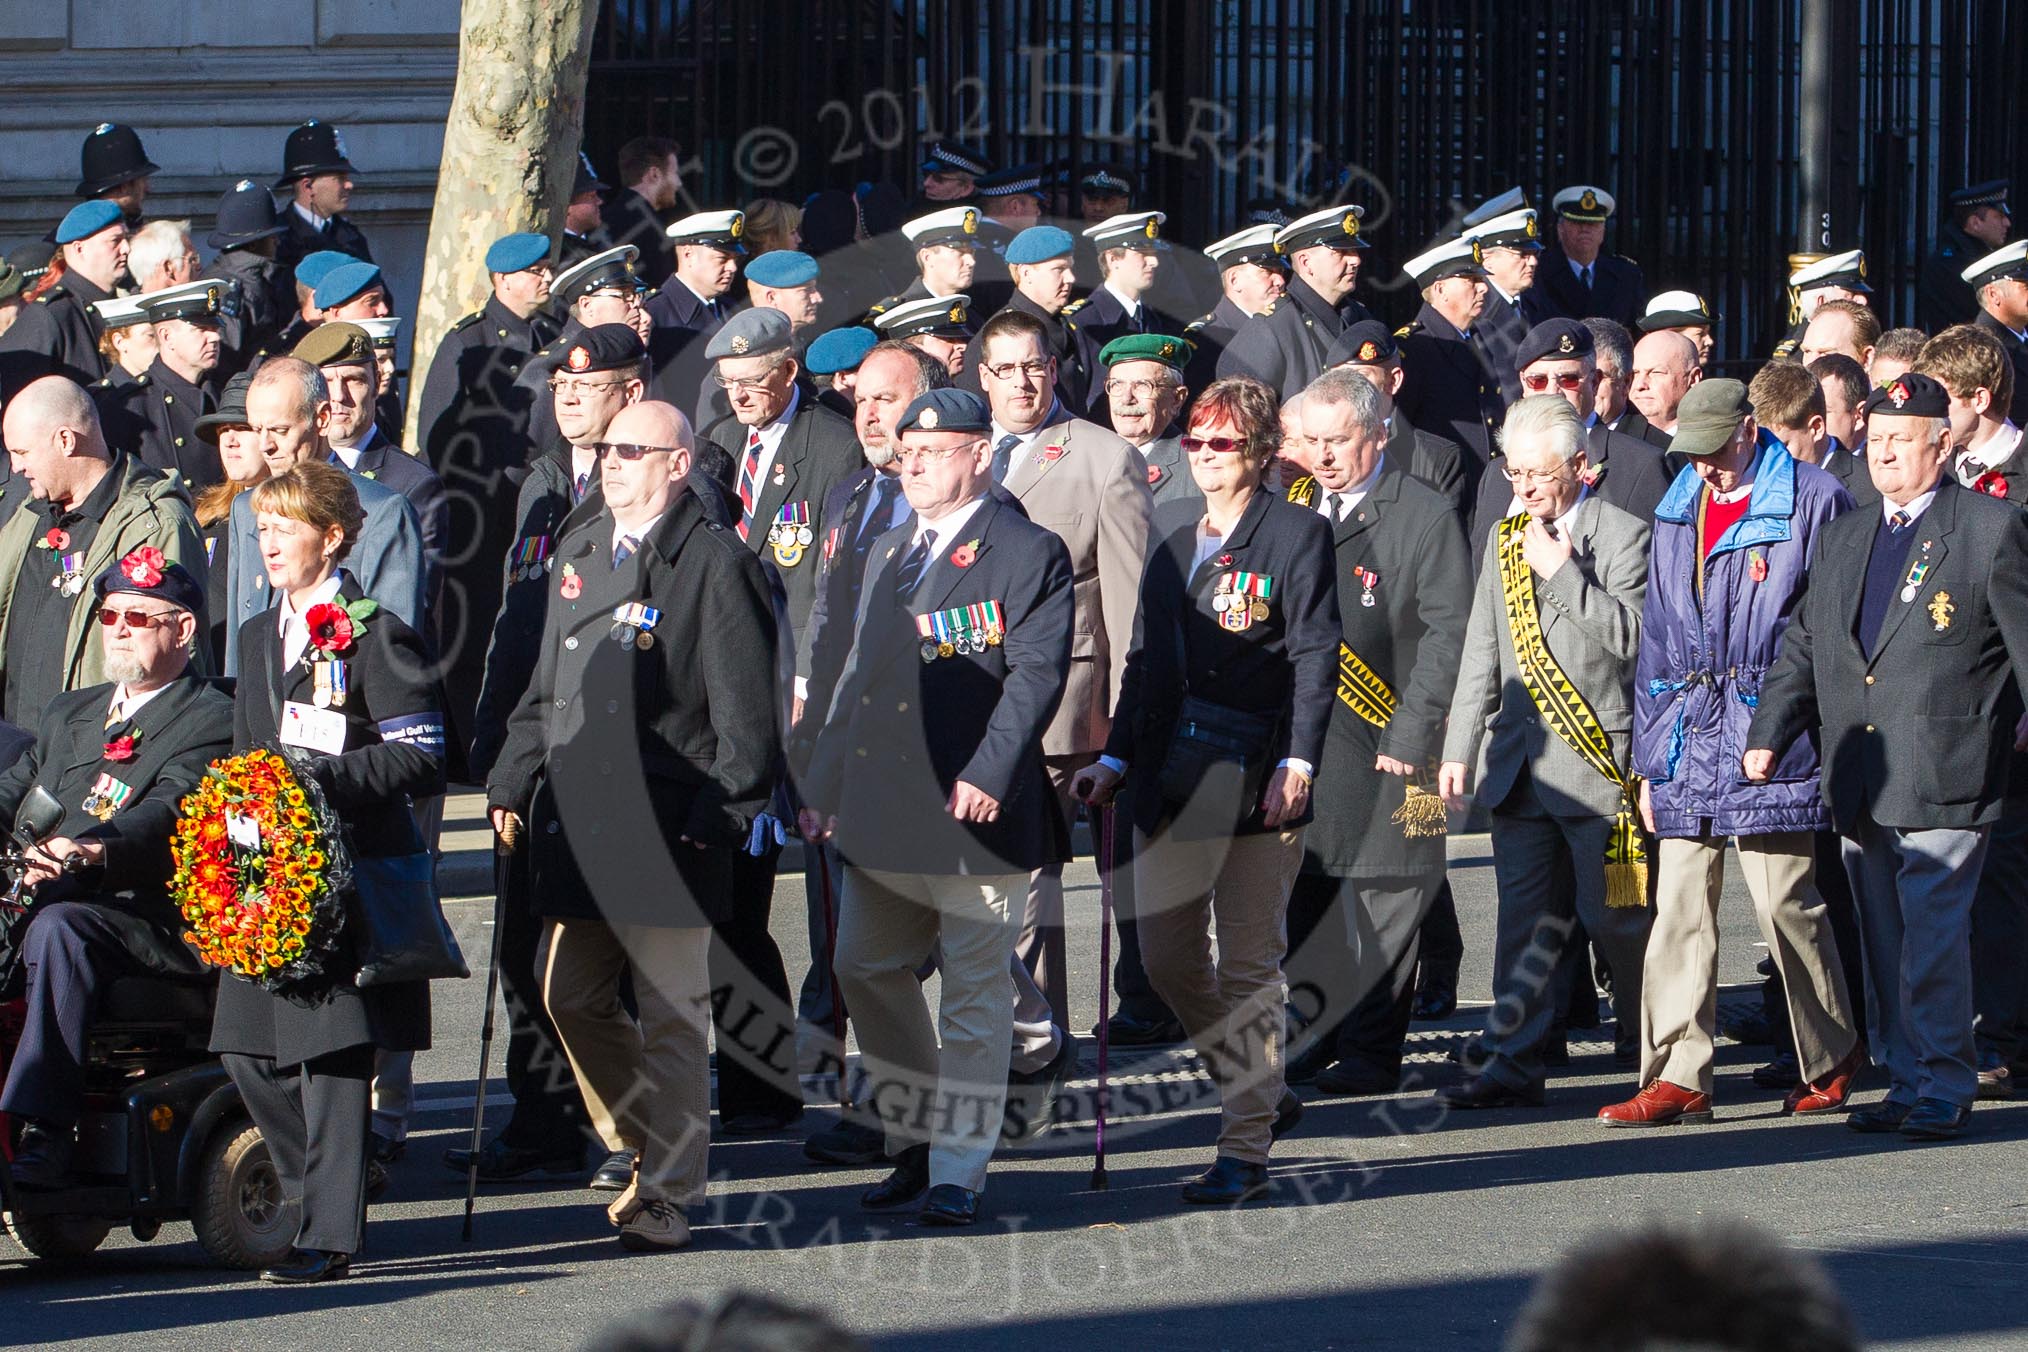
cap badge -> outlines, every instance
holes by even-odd
[[[1356,238],[1358,234],[1358,216],[1356,212],[1347,211],[1342,218],[1341,227],[1345,235]]]
[[[104,136],[110,134],[114,129],[114,124],[107,122],[101,122],[94,130],[93,134],[96,136]]]
[[[1570,354],[1574,352],[1575,346],[1572,336],[1567,332],[1558,336],[1557,351],[1562,354]]]
[[[948,317],[951,323],[961,324],[965,322],[966,316],[963,305],[954,304],[948,312]]]
[[[1862,279],[1866,278],[1866,261],[1862,252],[1857,261],[1857,265],[1856,269],[1858,277]]]
[[[736,239],[742,237],[744,226],[744,218],[743,213],[735,212],[732,216],[729,231],[731,238]]]
[[[338,129],[333,128],[331,133],[333,145],[339,158],[344,159],[349,157],[349,153],[346,148],[342,134]]]
[[[939,420],[936,410],[932,407],[923,409],[918,415],[917,424],[922,430],[936,430]]]
[[[574,346],[569,353],[566,364],[571,371],[583,371],[589,368],[591,361],[591,355],[586,347],[580,346]]]
[[[1905,404],[1911,396],[1909,391],[1904,382],[1897,380],[1887,388],[1887,393],[1892,403],[1898,408]]]
[[[1580,208],[1586,211],[1593,211],[1597,209],[1599,204],[1598,199],[1594,191],[1588,188],[1583,193],[1579,201]]]
[[[1538,228],[1535,216],[1532,213],[1523,217],[1524,235],[1531,240],[1538,236]]]
[[[1165,341],[1160,345],[1159,357],[1167,358],[1175,354],[1175,344],[1171,342]]]
[[[1144,230],[1146,237],[1152,240],[1158,238],[1159,230],[1157,221],[1151,217],[1145,223]]]
[[[1480,242],[1475,239],[1471,243],[1471,254],[1472,262],[1476,265],[1483,265],[1483,248]]]
[[[963,233],[970,235],[976,234],[978,227],[978,214],[975,210],[967,209],[963,216],[961,226]]]
[[[1361,343],[1357,353],[1358,359],[1363,362],[1370,362],[1378,358],[1379,350],[1376,343],[1371,340],[1367,340]]]
[[[251,179],[241,179],[234,187],[234,192],[245,192],[255,190],[257,185]]]
[[[744,335],[735,335],[729,341],[728,345],[734,354],[743,354],[748,350],[751,344],[749,339]]]

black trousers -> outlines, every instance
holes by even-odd
[[[1292,889],[1288,913],[1289,950],[1284,965],[1292,1002],[1309,1022],[1303,1040],[1311,1050],[1291,1048],[1293,1055],[1311,1055],[1317,1061],[1351,1062],[1398,1074],[1411,1018],[1421,929],[1439,886],[1436,878],[1349,878],[1300,873]]]
[[[295,1244],[298,1249],[354,1254],[360,1251],[363,1235],[374,1048],[368,1044],[347,1048],[283,1070],[268,1058],[229,1053],[221,1058],[269,1148],[285,1199],[300,1201],[300,1222]]]
[[[84,1088],[83,1070],[88,1030],[103,993],[118,977],[147,971],[130,953],[115,926],[96,908],[76,903],[58,902],[31,910],[22,943],[22,957],[27,979],[25,1023],[0,1099],[0,1111],[67,1127],[78,1120]]]
[[[718,1105],[721,1119],[755,1113],[792,1118],[801,1112],[803,1101],[795,1063],[795,1015],[783,958],[768,929],[779,848],[770,848],[762,856],[738,855],[733,869],[733,903],[729,919],[714,923],[708,959],[712,987],[711,998],[717,1055]]]
[[[543,1001],[536,959],[545,923],[535,914],[530,893],[526,850],[512,856],[503,878],[507,893],[500,908],[500,980],[508,1022],[505,1076],[515,1107],[499,1138],[512,1147],[564,1154],[598,1138],[591,1128],[577,1081]]]
[[[2028,800],[2010,798],[1991,834],[1973,906],[1971,949],[1977,1044],[1983,1060],[1990,1059],[2005,1067],[2019,1061],[2028,1047],[2028,961]]]
[[[1443,969],[1454,980],[1464,952],[1461,929],[1450,884],[1447,876],[1439,887],[1420,928],[1419,943],[1421,961],[1434,969]]]

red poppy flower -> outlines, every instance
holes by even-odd
[[[351,617],[341,605],[327,602],[311,607],[305,618],[311,645],[320,651],[332,653],[342,652],[351,646],[354,638],[354,629]]]
[[[978,541],[974,540],[960,545],[952,550],[949,556],[952,566],[962,569],[967,568],[975,561]]]
[[[166,560],[160,549],[152,546],[142,546],[132,551],[120,561],[121,572],[130,581],[139,586],[152,588],[161,584]]]
[[[1227,553],[1218,556],[1214,561],[1214,566],[1222,568],[1229,567],[1234,561],[1234,556]]]
[[[103,755],[105,760],[120,763],[132,761],[135,757],[138,734],[128,733],[104,742]]]
[[[70,542],[68,532],[59,527],[51,527],[45,534],[40,543],[43,548],[59,551],[67,549]]]
[[[1046,462],[1052,462],[1060,458],[1065,453],[1065,447],[1059,443],[1053,443],[1043,447],[1041,453],[1042,460]]]
[[[1162,475],[1162,470],[1160,466],[1153,464],[1147,465],[1147,480],[1150,485],[1156,484],[1160,479]]]
[[[1974,485],[1977,491],[1996,497],[2004,498],[2008,492],[2008,480],[1996,471],[1987,471],[1979,476]]]

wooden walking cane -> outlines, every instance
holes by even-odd
[[[1109,801],[1100,811],[1099,867],[1101,887],[1101,919],[1097,1083],[1095,1099],[1095,1160],[1090,1183],[1091,1191],[1106,1191],[1109,1187],[1105,1163],[1105,1125],[1108,1102],[1109,1032],[1109,1002],[1111,967],[1115,809]]]
[[[499,982],[500,951],[511,856],[517,842],[520,823],[515,814],[507,813],[495,846],[495,900],[485,1007],[482,1024],[482,1045],[476,1085],[474,1115],[471,1136],[461,1242],[469,1243],[473,1238],[473,1222],[480,1153],[483,1139],[485,1101],[491,1049],[495,1028],[495,1006]]]

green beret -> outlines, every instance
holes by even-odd
[[[1186,339],[1167,335],[1150,333],[1121,336],[1106,344],[1099,353],[1100,362],[1108,367],[1127,361],[1157,361],[1180,371],[1184,370],[1194,351],[1194,345]]]

